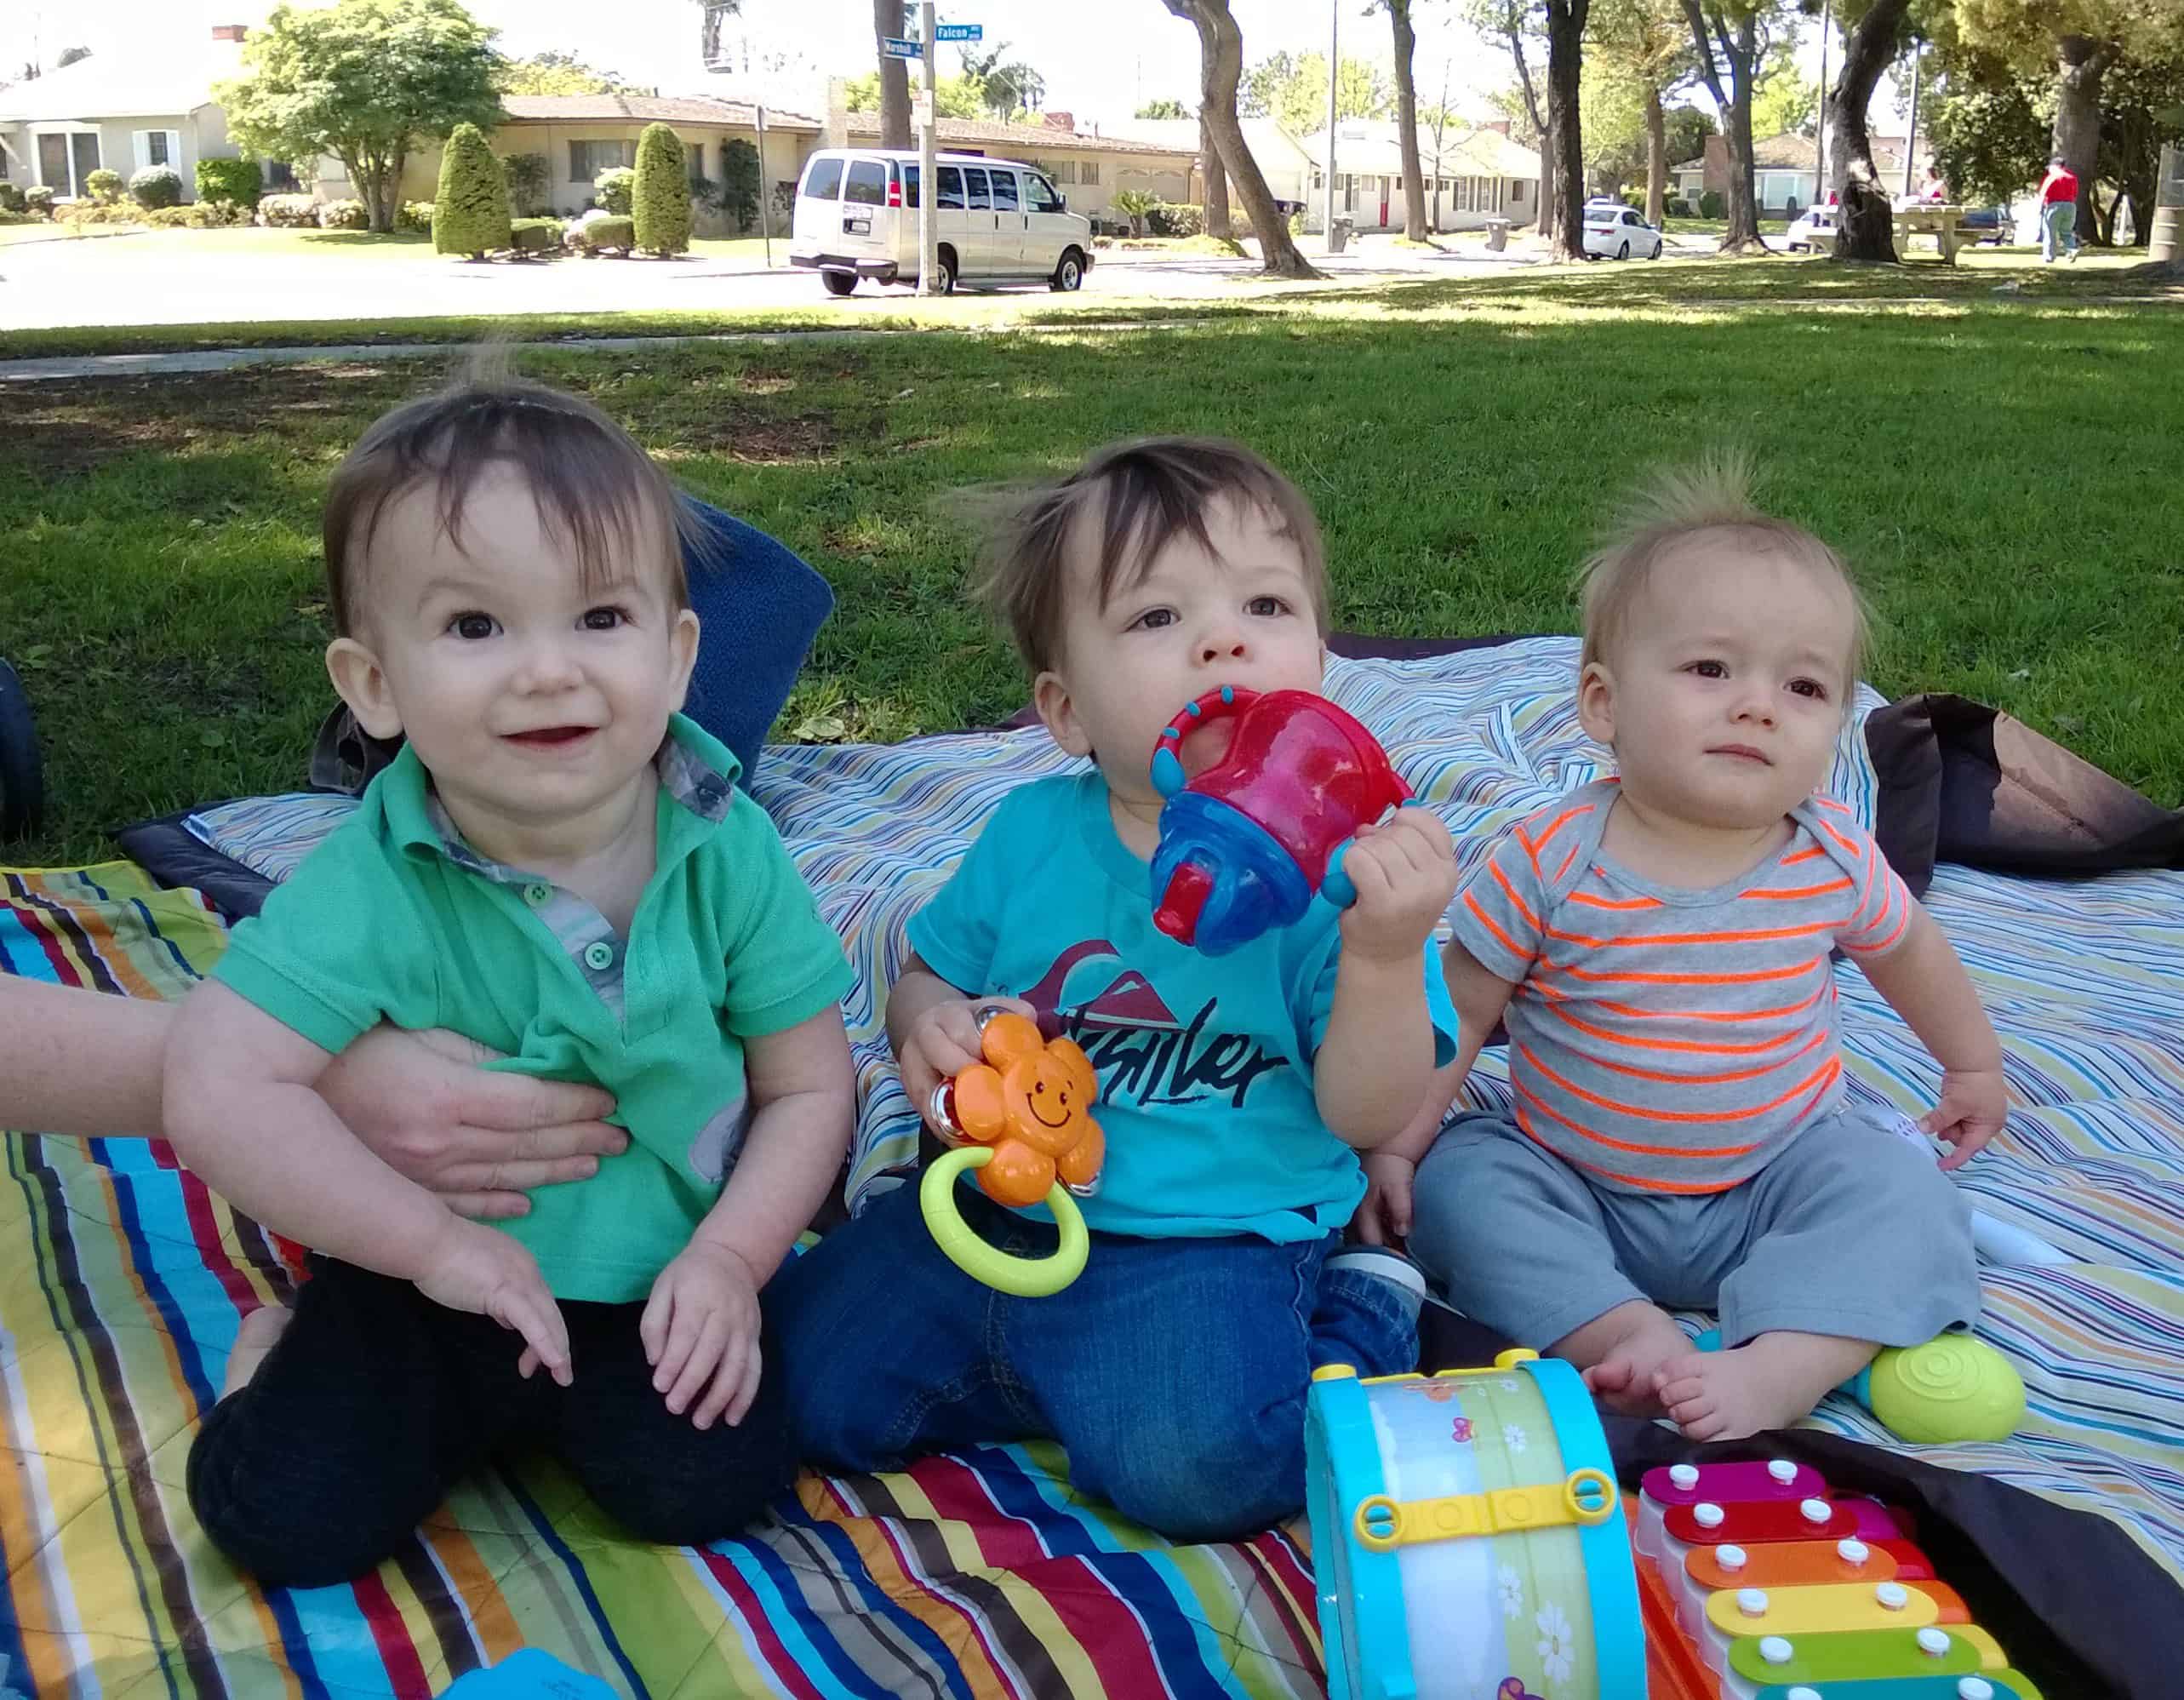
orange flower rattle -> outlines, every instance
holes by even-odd
[[[1089,1242],[1074,1199],[1095,1193],[1105,1153],[1103,1133],[1090,1113],[1098,1092],[1095,1072],[1083,1049],[1066,1039],[1044,1042],[1035,1022],[1010,1010],[981,1011],[981,1050],[985,1059],[935,1088],[931,1120],[965,1142],[930,1165],[921,1184],[921,1206],[935,1239],[951,1259],[975,1279],[1018,1296],[1044,1296],[1067,1286],[1083,1269]],[[953,1200],[954,1181],[965,1169],[975,1171],[980,1188],[998,1202],[1021,1209],[1044,1200],[1055,1217],[1061,1241],[1053,1255],[1034,1259],[1006,1255],[987,1244],[964,1222]]]

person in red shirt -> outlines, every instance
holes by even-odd
[[[2074,231],[2078,181],[2060,153],[2050,157],[2047,175],[2040,187],[2041,243],[2044,263],[2053,263],[2059,248],[2074,263],[2079,247]]]

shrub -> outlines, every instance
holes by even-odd
[[[633,217],[637,246],[662,257],[688,251],[692,233],[693,209],[687,171],[687,153],[679,136],[670,125],[660,122],[647,126],[639,139],[633,199]]]
[[[632,168],[615,167],[597,173],[593,179],[593,195],[598,209],[617,216],[632,216],[636,173]]]
[[[259,223],[270,228],[317,227],[318,224],[318,208],[314,197],[309,194],[295,193],[263,196],[256,205],[256,216]]]
[[[546,202],[550,180],[550,163],[546,154],[533,152],[505,156],[500,162],[512,215],[522,218],[540,215]]]
[[[560,220],[549,217],[534,217],[512,220],[510,249],[518,254],[550,252],[563,246],[563,232]]]
[[[1203,232],[1203,212],[1200,205],[1156,202],[1146,215],[1146,224],[1151,233],[1156,237],[1187,238],[1201,235]]]
[[[1708,190],[1703,192],[1700,197],[1700,217],[1709,220],[1724,219],[1726,215],[1725,198],[1720,192]]]
[[[11,209],[3,205],[0,205],[0,227],[31,224],[38,221],[25,212]]]
[[[262,175],[257,160],[237,158],[207,158],[197,161],[195,169],[196,195],[199,202],[223,202],[245,207],[254,207],[263,192]]]
[[[135,173],[129,180],[129,192],[139,205],[146,209],[167,208],[180,204],[183,197],[183,182],[179,172],[170,166],[150,166]]]
[[[786,228],[786,221],[792,218],[797,185],[794,180],[776,182],[772,195],[773,211],[784,221],[776,228]]]
[[[22,214],[26,211],[24,192],[20,187],[7,180],[0,180],[0,210],[14,214]]]
[[[634,220],[596,210],[580,220],[569,232],[569,241],[580,250],[593,255],[604,251],[617,249],[626,253],[635,246]]]
[[[395,231],[413,233],[429,233],[432,229],[435,209],[435,203],[404,201],[398,205],[394,221]]]
[[[726,215],[734,220],[739,233],[747,232],[758,223],[761,180],[761,163],[757,150],[751,143],[738,139],[729,141],[723,149],[723,175],[720,204]]]
[[[118,173],[110,169],[101,169],[88,174],[83,185],[92,196],[100,201],[110,202],[117,199],[123,186],[123,180]]]
[[[473,123],[457,124],[444,146],[432,220],[433,243],[437,253],[466,255],[475,259],[510,246],[511,220],[507,186],[500,165],[492,154],[482,131]]]
[[[34,215],[49,219],[53,215],[56,192],[49,186],[34,185],[26,186],[23,192],[26,211]]]
[[[143,222],[146,211],[132,203],[124,201],[77,200],[59,212],[59,220],[74,226],[133,226]]]
[[[1123,189],[1112,197],[1113,209],[1129,220],[1129,235],[1141,235],[1145,232],[1150,215],[1161,203],[1158,197],[1148,191],[1139,189]]]
[[[317,208],[317,223],[322,229],[342,231],[369,230],[370,224],[369,211],[359,199],[345,199],[326,203]]]

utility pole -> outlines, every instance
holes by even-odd
[[[1830,14],[1829,0],[1824,0],[1820,27],[1821,60],[1819,81],[1815,177],[1815,188],[1811,205],[1821,206],[1826,203],[1827,159],[1827,112],[1828,93],[1827,69]]]
[[[923,0],[921,9],[922,47],[924,86],[919,130],[920,168],[918,188],[918,215],[920,268],[919,294],[936,296],[942,291],[938,260],[935,205],[937,197],[936,146],[936,20],[935,0]]]
[[[766,118],[764,104],[761,102],[756,106],[755,113],[759,169],[759,214],[764,245],[765,264],[769,272],[772,265],[770,238],[770,190],[766,163]]]
[[[1920,72],[1922,53],[1918,37],[1912,37],[1912,59],[1908,131],[1904,163],[1903,195],[1907,197],[1914,193],[1912,160],[1915,157],[1920,94]]]
[[[1328,125],[1325,195],[1324,231],[1329,253],[1333,252],[1336,199],[1336,134],[1338,117],[1339,64],[1339,20],[1341,0],[1331,0],[1329,69]]]

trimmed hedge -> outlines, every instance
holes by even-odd
[[[90,172],[84,180],[84,187],[99,201],[110,202],[118,198],[123,185],[123,179],[117,172],[109,169],[100,169]]]
[[[317,209],[317,224],[323,230],[367,231],[370,226],[369,213],[360,200],[345,199],[326,203]]]
[[[21,187],[9,181],[0,180],[0,211],[18,214],[24,213],[26,209],[24,192]]]
[[[312,195],[300,193],[262,196],[256,206],[257,221],[263,226],[278,228],[318,227],[318,205]]]
[[[560,220],[549,217],[533,217],[512,220],[510,249],[517,255],[552,252],[563,246],[563,231]]]
[[[1726,207],[1725,197],[1720,192],[1707,190],[1701,193],[1699,203],[1699,215],[1702,219],[1715,220],[1726,218]]]
[[[194,169],[197,198],[202,202],[225,202],[254,209],[263,192],[262,172],[257,160],[237,158],[207,158],[197,161]]]
[[[183,183],[179,172],[170,166],[161,165],[146,168],[135,173],[129,180],[129,193],[139,206],[150,210],[180,205],[183,197]]]
[[[581,251],[592,255],[606,250],[619,250],[626,254],[634,248],[636,241],[633,219],[596,213],[584,217],[569,232],[569,242]]]
[[[398,205],[394,222],[395,231],[415,233],[429,233],[432,229],[435,209],[435,203],[404,201]]]
[[[251,209],[230,202],[201,200],[188,204],[141,211],[139,216],[143,224],[154,226],[208,229],[249,226],[252,221]]]
[[[1189,238],[1203,234],[1204,227],[1203,208],[1198,204],[1155,203],[1146,216],[1147,230],[1152,236],[1168,238]]]
[[[633,219],[637,247],[661,257],[686,252],[689,247],[694,220],[685,146],[670,125],[659,122],[647,126],[639,139],[633,204]]]
[[[499,161],[493,155],[483,133],[474,123],[458,124],[445,144],[436,197],[432,228],[436,252],[478,257],[510,246],[511,222],[507,184]]]
[[[54,210],[55,201],[55,192],[50,186],[33,185],[26,187],[23,192],[26,210],[32,215],[50,218]]]

